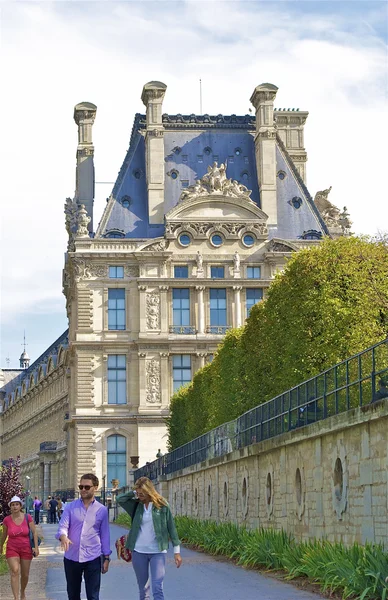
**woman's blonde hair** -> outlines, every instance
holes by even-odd
[[[140,477],[135,483],[135,489],[140,489],[146,493],[150,497],[150,501],[159,509],[163,506],[165,506],[169,503],[157,492],[153,484],[149,478],[145,477]]]

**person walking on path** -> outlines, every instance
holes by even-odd
[[[40,510],[42,506],[42,502],[39,500],[37,496],[36,495],[33,503],[34,513],[34,520],[37,525],[40,523]]]
[[[19,600],[19,593],[21,600],[26,600],[25,592],[28,582],[31,563],[32,558],[39,555],[38,537],[32,517],[23,513],[22,508],[22,502],[19,496],[13,496],[9,504],[12,513],[3,519],[3,529],[0,541],[0,556],[3,552],[3,545],[8,535],[8,540],[6,550],[6,557],[11,577],[11,588],[15,600]],[[34,552],[32,551],[30,543],[29,530],[32,530],[34,541]]]
[[[54,498],[56,497],[52,497],[49,502],[49,523],[52,524],[56,524],[57,522],[57,513],[58,501]]]
[[[164,600],[163,583],[165,574],[166,554],[170,537],[174,546],[174,556],[176,567],[180,567],[182,563],[180,551],[180,542],[170,508],[166,500],[158,493],[150,480],[146,477],[141,477],[135,483],[135,490],[118,496],[117,501],[131,517],[132,525],[127,540],[126,547],[132,551],[132,562],[139,588],[140,600],[150,600],[149,570],[151,573],[153,600]]]
[[[108,514],[107,508],[98,502],[94,497],[99,485],[99,479],[93,474],[86,474],[81,477],[79,487],[81,497],[66,505],[61,518],[56,536],[65,552],[64,563],[65,574],[67,583],[68,600],[80,600],[82,575],[84,576],[87,600],[99,600],[99,595],[101,580],[101,574],[108,571],[111,553]]]

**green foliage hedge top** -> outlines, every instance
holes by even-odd
[[[327,238],[318,246],[295,253],[282,273],[277,276],[269,289],[266,300],[254,306],[244,328],[228,332],[212,363],[196,373],[191,384],[177,391],[172,398],[168,424],[170,450],[177,447],[221,424],[236,418],[245,411],[264,402],[388,336],[388,249],[385,243],[352,237],[333,240]]]

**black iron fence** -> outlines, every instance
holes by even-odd
[[[357,354],[278,396],[248,411],[235,420],[224,424],[210,431],[135,471],[134,475],[135,479],[145,476],[155,481],[160,475],[166,475],[198,463],[221,456],[233,451],[316,422],[356,407],[363,406],[378,400],[388,397],[388,338],[381,342]]]

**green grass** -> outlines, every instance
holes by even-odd
[[[382,545],[368,543],[364,546],[357,544],[347,547],[340,543],[332,543],[326,540],[313,540],[297,544],[293,536],[283,531],[264,529],[251,530],[229,523],[217,523],[213,521],[202,521],[186,517],[176,517],[177,530],[181,540],[214,555],[222,555],[233,559],[241,566],[263,568],[269,570],[284,570],[287,579],[293,579],[297,577],[306,577],[311,582],[318,585],[323,592],[330,594],[335,592],[341,594],[343,600],[388,600],[388,584],[384,580],[388,575],[388,555]]]
[[[129,528],[131,527],[131,519],[128,513],[122,513],[118,515],[117,519],[115,519],[114,523],[121,526]]]

